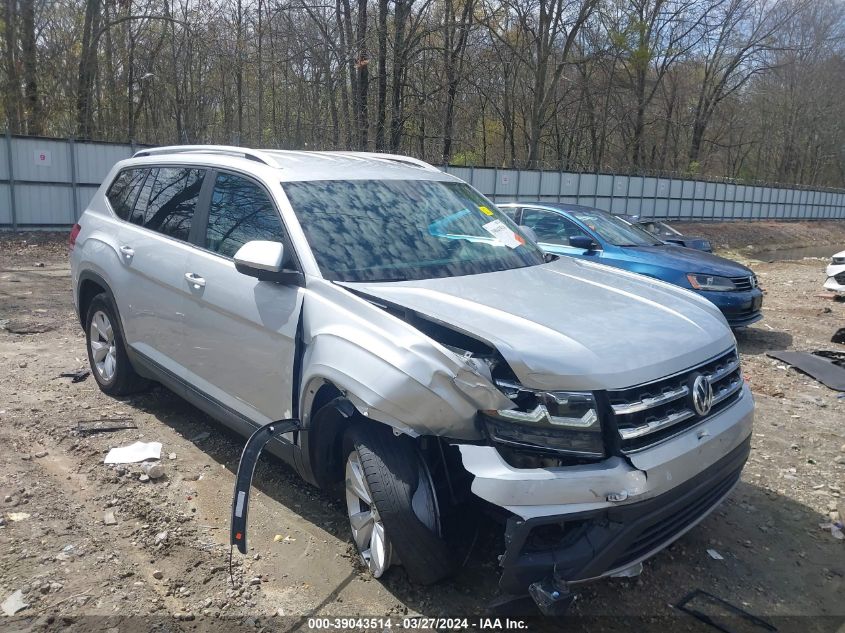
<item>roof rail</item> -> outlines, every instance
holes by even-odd
[[[407,156],[394,154],[375,152],[344,152],[330,152],[336,154],[386,160],[408,164],[426,169],[432,171],[440,172],[441,170],[434,166],[422,160]]]
[[[166,146],[144,149],[137,152],[133,155],[133,158],[138,157],[184,153],[198,153],[239,156],[274,167],[278,167],[278,164],[272,158],[262,151],[248,148],[234,146],[214,145],[177,145],[173,146]]]

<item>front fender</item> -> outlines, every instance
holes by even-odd
[[[385,423],[408,435],[435,435],[467,440],[481,438],[474,422],[478,409],[512,408],[513,404],[466,359],[448,350],[405,322],[346,290],[322,281],[316,288],[310,288],[303,305],[304,341],[300,402],[303,425],[307,426],[310,405],[321,381],[329,382],[342,391],[363,416]]]

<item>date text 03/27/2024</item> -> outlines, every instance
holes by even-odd
[[[309,618],[307,624],[310,630],[347,630],[354,629],[361,630],[372,629],[380,631],[389,630],[395,628],[399,630],[464,630],[468,629],[501,631],[506,630],[524,630],[528,629],[528,623],[521,619],[491,617],[487,618],[443,618],[421,617],[406,617],[398,619],[375,617],[371,618],[357,617],[343,617],[339,618]]]

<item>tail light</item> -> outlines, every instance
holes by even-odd
[[[69,238],[69,251],[73,250],[75,246],[76,240],[81,230],[81,226],[77,223],[73,227],[70,233]]]

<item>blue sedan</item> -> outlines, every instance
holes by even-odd
[[[533,230],[541,247],[551,253],[587,259],[665,281],[694,291],[707,298],[721,310],[732,328],[741,328],[761,320],[762,293],[753,272],[740,264],[708,253],[665,243],[644,230],[614,215],[594,208],[564,203],[509,203],[497,205],[516,222]]]

